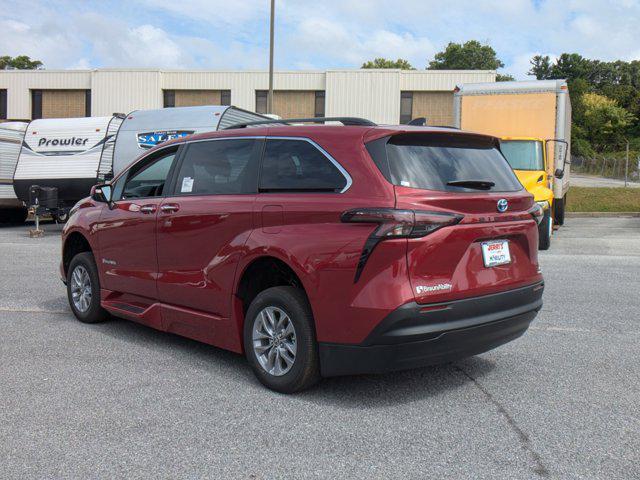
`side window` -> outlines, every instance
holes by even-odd
[[[340,192],[347,186],[347,180],[337,167],[317,148],[312,144],[303,140],[275,139],[268,139],[265,150],[260,178],[260,192]]]
[[[257,181],[257,166],[254,153],[257,141],[253,139],[223,139],[197,142],[189,144],[180,167],[175,190],[175,195],[182,195],[197,194],[202,195],[255,193]]]
[[[171,152],[165,154],[139,166],[134,166],[127,176],[127,179],[122,189],[121,199],[127,199],[157,197],[162,195],[165,185],[168,176],[176,154],[176,149]],[[114,193],[117,193],[118,186],[117,184]],[[114,198],[119,198],[115,195]]]
[[[126,176],[128,175],[122,175],[116,182],[112,183],[113,190],[112,195],[112,199],[119,200],[122,198],[123,189],[126,182]]]

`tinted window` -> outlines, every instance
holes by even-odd
[[[167,178],[176,154],[174,150],[173,152],[163,155],[140,166],[133,167],[132,171],[129,174],[123,189],[122,199],[157,197],[162,195]]]
[[[382,171],[393,184],[413,188],[456,192],[479,191],[468,187],[450,185],[449,182],[476,181],[494,182],[491,191],[520,191],[522,186],[491,138],[468,135],[440,135],[436,134],[424,135],[393,135],[386,144],[387,165],[379,158],[375,159],[378,166],[383,165]],[[369,148],[369,152],[374,155],[375,149]]]
[[[303,140],[267,140],[260,179],[260,191],[304,191],[339,192],[345,188],[347,181],[345,177],[331,161],[317,148],[312,144]]]
[[[257,166],[253,159],[256,140],[250,139],[240,139],[236,140],[221,140],[196,142],[189,145],[180,169],[176,185],[176,195],[201,194],[232,194],[255,193],[257,180]]]

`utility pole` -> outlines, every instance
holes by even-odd
[[[270,41],[269,64],[269,88],[267,98],[267,113],[272,114],[273,112],[273,77],[274,55],[274,27],[275,5],[275,0],[271,0],[270,30]]]

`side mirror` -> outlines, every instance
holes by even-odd
[[[104,203],[111,203],[112,199],[112,186],[109,184],[99,184],[101,185],[96,185],[91,188],[91,197],[94,201]]]
[[[558,157],[559,163],[555,166],[557,167],[554,173],[554,176],[559,179],[562,179],[564,176],[565,165],[571,164],[568,159],[569,144],[566,140],[556,139],[547,139],[546,142],[548,144],[554,143],[558,144],[560,149]],[[554,155],[550,158],[555,158],[555,153],[551,154],[548,153],[548,156]]]

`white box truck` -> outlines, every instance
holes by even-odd
[[[549,248],[554,223],[561,226],[564,222],[564,214],[570,181],[571,105],[566,80],[545,80],[466,84],[459,85],[454,92],[454,118],[455,126],[462,129],[492,135],[501,139],[501,150],[523,184],[545,211],[545,217],[540,227],[540,249]]]

